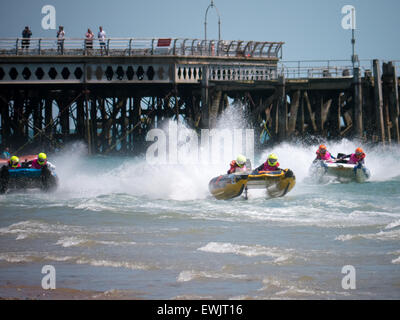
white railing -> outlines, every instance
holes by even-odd
[[[55,38],[18,38],[6,39],[0,39],[0,55],[97,55],[120,56],[143,55],[163,55],[186,56],[204,56],[235,57],[258,58],[281,58],[283,42],[236,41],[191,39],[171,38],[112,38],[106,39],[103,43],[98,39],[89,40],[81,38],[67,38],[62,40]]]
[[[278,73],[289,79],[324,78],[353,77],[353,66],[351,60],[303,60],[299,61],[279,61]],[[372,70],[372,59],[364,59],[359,61],[359,66],[363,75],[366,70]]]

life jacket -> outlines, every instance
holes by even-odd
[[[360,158],[357,158],[355,153],[353,153],[353,155],[352,153],[348,162],[348,164],[356,164],[365,158],[366,154],[365,156],[364,152]]]
[[[9,169],[14,169],[21,168],[21,164],[19,162],[17,166],[18,167],[14,167],[11,165],[11,161],[8,162],[9,166]]]
[[[319,150],[316,151],[318,161],[319,160],[323,160],[328,161],[326,160],[331,160],[331,155],[327,150],[325,154],[321,154],[319,151]]]
[[[228,174],[229,174],[242,171],[246,171],[246,165],[244,165],[241,167],[239,166],[235,160],[232,160],[230,164],[230,169],[228,170]]]
[[[31,164],[31,168],[36,169],[42,169],[47,162],[47,159],[43,165],[41,165],[38,163],[38,159],[34,159]]]
[[[275,166],[270,166],[268,163],[268,159],[264,164],[262,170],[260,171],[275,171],[279,170],[279,161],[278,163],[277,161]]]

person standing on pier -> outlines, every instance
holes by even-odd
[[[22,49],[29,49],[30,44],[30,40],[29,40],[32,35],[32,33],[28,26],[26,26],[24,30],[22,32],[22,39],[23,37],[22,44]]]
[[[3,159],[7,159],[6,160],[10,159],[10,155],[11,157],[9,150],[9,149],[10,148],[6,147],[1,155],[2,160]]]
[[[98,38],[100,43],[101,55],[103,54],[103,48],[106,53],[106,45],[105,41],[106,37],[106,32],[104,31],[102,26],[99,27]]]
[[[65,33],[64,28],[63,26],[59,26],[59,29],[57,33],[58,42],[58,52],[61,52],[62,55],[64,51],[64,45]]]
[[[85,46],[88,54],[88,50],[92,50],[93,46],[94,33],[92,32],[90,28],[88,28],[85,37],[86,35]]]

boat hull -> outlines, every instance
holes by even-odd
[[[223,175],[213,178],[209,183],[209,191],[216,199],[220,200],[224,200],[234,198],[239,196],[242,194],[247,183],[247,175],[243,175],[227,174],[228,175]]]
[[[245,191],[252,189],[265,189],[269,197],[281,197],[287,194],[295,186],[296,180],[292,171],[288,169],[275,171],[261,171],[257,173],[247,173],[249,174],[240,173],[223,175],[213,178],[209,183],[209,188],[210,192],[216,199],[223,200],[231,199],[240,196]]]
[[[3,194],[11,190],[25,189],[29,189],[38,188],[44,191],[51,191],[55,189],[58,185],[58,178],[56,174],[48,168],[38,169],[26,168],[10,169],[6,166],[3,166],[0,170],[0,193]]]

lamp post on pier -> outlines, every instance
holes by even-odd
[[[211,0],[211,2],[209,6],[207,7],[205,15],[205,20],[204,24],[205,30],[205,42],[207,39],[207,15],[210,8],[215,8],[216,11],[218,16],[218,41],[222,40],[221,39],[221,21],[219,12],[217,8],[214,4],[213,0]]]
[[[359,65],[359,61],[358,56],[355,52],[355,41],[356,43],[355,36],[355,27],[356,29],[355,22],[355,9],[353,6],[351,9],[351,21],[352,37],[351,41],[352,45],[352,61],[353,69],[357,67],[358,69]]]

